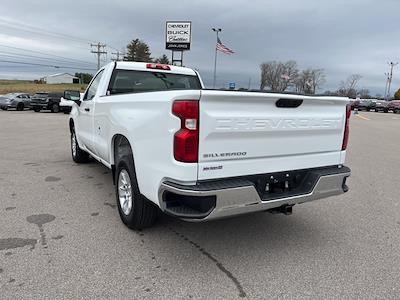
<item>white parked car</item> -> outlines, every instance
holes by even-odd
[[[75,102],[70,115],[71,147],[73,160],[78,163],[86,162],[91,156],[112,170],[115,186],[118,209],[122,220],[128,227],[136,229],[153,225],[159,210],[184,220],[201,221],[259,211],[291,213],[293,205],[341,194],[347,191],[346,179],[350,176],[350,169],[344,166],[349,130],[350,107],[348,98],[292,95],[256,92],[206,90],[198,73],[192,69],[151,63],[115,62],[105,66],[96,74],[81,99],[78,92],[69,91],[63,97]]]

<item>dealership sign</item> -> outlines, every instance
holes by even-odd
[[[191,21],[183,21],[169,22],[169,20],[166,24],[166,49],[170,50],[179,51],[190,50],[191,38]]]

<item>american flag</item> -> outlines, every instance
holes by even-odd
[[[229,55],[234,53],[234,51],[230,49],[223,44],[219,38],[217,40],[216,49],[219,51]]]

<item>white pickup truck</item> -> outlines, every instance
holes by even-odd
[[[119,213],[123,222],[130,228],[139,229],[152,225],[160,211],[185,220],[202,221],[259,211],[291,213],[293,205],[345,193],[348,189],[345,181],[350,175],[350,169],[344,165],[349,131],[350,106],[347,98],[309,96],[255,92],[206,90],[198,73],[192,69],[152,63],[114,62],[103,67],[94,77],[81,99],[78,91],[66,91],[63,98],[75,101],[69,118],[72,158],[76,163],[85,163],[91,156],[112,170]]]

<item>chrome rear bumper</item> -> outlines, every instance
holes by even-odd
[[[327,175],[323,173],[316,179],[315,183],[310,192],[304,194],[268,200],[263,200],[253,184],[250,182],[234,180],[227,185],[218,188],[218,184],[208,184],[208,188],[201,187],[197,185],[187,185],[170,181],[166,181],[161,184],[159,191],[160,207],[166,213],[182,219],[193,221],[204,221],[259,211],[263,211],[283,206],[298,204],[329,197],[341,194],[347,192],[346,179],[351,173],[350,169],[346,167],[338,167]],[[202,197],[215,197],[215,206],[208,211],[196,214],[189,210],[173,211],[167,208],[165,197],[166,193],[182,196],[195,199],[202,202]]]

